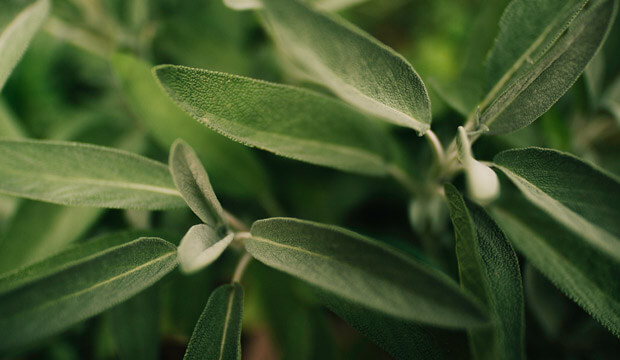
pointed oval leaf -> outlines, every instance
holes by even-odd
[[[313,76],[340,97],[351,104],[394,124],[409,127],[423,133],[430,128],[431,118],[430,101],[424,84],[411,65],[401,56],[360,29],[342,19],[315,11],[308,6],[296,0],[262,0],[263,4],[262,11],[280,48],[309,74]]]
[[[199,224],[191,227],[181,241],[178,249],[179,263],[182,271],[186,273],[193,273],[209,265],[219,257],[232,241],[234,237],[234,233],[224,234],[219,233],[211,227],[203,224]]]
[[[338,101],[312,91],[221,73],[178,66],[164,65],[155,68],[155,72],[163,87],[178,104],[195,118],[207,126],[238,142],[273,152],[280,155],[311,163],[359,173],[378,175],[385,174],[389,158],[388,136],[373,120]]]
[[[466,202],[458,191],[451,185],[445,185],[445,192],[456,236],[456,250],[461,286],[476,296],[489,307],[494,323],[491,329],[470,330],[469,335],[471,342],[473,357],[477,359],[510,359],[519,360],[525,358],[524,337],[524,311],[523,288],[517,256],[503,233],[485,211],[475,204]]]
[[[176,139],[181,138],[189,144],[201,158],[207,171],[212,177],[212,183],[216,191],[237,196],[264,195],[268,188],[269,182],[268,177],[256,156],[247,148],[205,127],[179,108],[162,90],[153,76],[152,66],[133,56],[126,54],[115,54],[112,58],[113,69],[118,76],[129,106],[139,120],[147,129],[156,141],[166,150],[170,148]]]
[[[183,207],[184,203],[173,183],[167,168],[164,164],[127,152],[115,149],[92,145],[69,142],[22,140],[0,140],[0,191],[12,195],[59,204],[68,205],[114,208],[139,208],[152,210]]]
[[[486,313],[473,298],[462,292],[454,282],[443,274],[376,241],[337,227],[289,218],[273,218],[255,222],[251,229],[252,238],[246,240],[246,248],[252,255],[265,264],[300,278],[322,289],[333,293],[346,299],[398,318],[457,328],[481,325],[487,321]]]
[[[44,22],[49,12],[50,6],[49,0],[40,0],[31,3],[12,19],[6,19],[7,15],[14,13],[17,6],[22,6],[24,2],[11,1],[3,1],[0,6],[0,90],[1,90],[12,71],[21,58],[32,39]]]
[[[170,171],[175,185],[188,205],[197,216],[206,224],[217,232],[224,231],[227,229],[224,212],[213,190],[207,173],[198,157],[191,147],[181,140],[177,140],[173,145],[170,152],[169,163]]]
[[[490,96],[491,105],[484,111],[481,117],[481,122],[489,126],[491,134],[507,133],[527,126],[548,110],[573,84],[584,70],[601,46],[613,22],[617,9],[617,0],[594,0],[579,15],[568,28],[546,52],[538,57],[531,58],[527,57],[528,66],[516,72],[517,73],[502,90],[491,91],[490,95],[499,94],[498,96]],[[520,29],[511,29],[516,34],[520,34]]]
[[[58,332],[78,322],[95,315],[132,296],[151,285],[173,269],[176,265],[176,250],[174,246],[163,240],[156,238],[142,238],[126,244],[114,247],[83,257],[77,258],[61,254],[46,261],[44,265],[38,264],[14,274],[0,279],[0,350],[26,345]],[[72,255],[81,255],[81,251],[74,251]]]
[[[620,261],[620,189],[620,183],[618,179],[593,166],[571,155],[554,150],[537,148],[520,149],[504,151],[494,158],[495,166],[499,169],[512,181],[528,200],[565,226],[588,241],[588,245],[597,248]]]
[[[189,343],[184,359],[189,360],[215,359],[224,360],[241,359],[241,346],[240,342],[243,306],[243,289],[239,283],[221,285],[210,296],[206,306],[197,323]]]

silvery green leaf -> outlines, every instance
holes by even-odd
[[[121,245],[105,248],[104,245],[116,242],[108,238],[94,243],[87,243],[27,268],[22,269],[0,278],[0,349],[11,349],[33,343],[103,311],[125,300],[151,285],[173,269],[176,265],[176,250],[174,246],[163,240],[156,238],[143,238]]]
[[[372,119],[336,100],[312,91],[221,73],[178,66],[164,65],[155,68],[155,72],[165,90],[182,108],[205,125],[238,142],[273,152],[280,155],[311,163],[359,173],[378,175],[385,175],[390,160],[389,137]]]
[[[614,81],[606,90],[604,94],[601,102],[601,106],[612,114],[616,120],[617,123],[620,124],[620,75]]]
[[[125,54],[115,54],[112,58],[112,66],[119,80],[130,109],[153,137],[155,141],[167,151],[172,145],[176,139],[181,138],[189,144],[199,155],[207,171],[211,175],[213,185],[218,193],[222,192],[236,196],[265,196],[269,189],[268,177],[256,156],[248,149],[205,127],[179,108],[161,89],[154,77],[149,64],[131,55]]]
[[[175,185],[183,198],[191,209],[200,219],[217,233],[222,232],[226,232],[227,226],[224,212],[214,192],[206,171],[197,155],[190,146],[181,140],[177,140],[171,147],[169,158],[169,165],[171,174]]]
[[[250,254],[267,265],[300,278],[323,290],[372,309],[400,319],[416,321],[454,328],[474,327],[488,323],[487,315],[479,303],[460,290],[456,284],[446,276],[422,263],[376,241],[337,227],[289,218],[273,218],[255,222],[251,229],[252,237],[246,240],[246,248]]]
[[[0,5],[0,55],[0,91],[7,79],[27,48],[32,39],[46,19],[50,8],[50,4],[49,0],[40,0],[33,2],[29,2],[28,6],[22,8],[24,1],[4,0]]]
[[[295,0],[263,0],[262,12],[279,47],[305,71],[340,97],[354,106],[377,116],[391,123],[412,128],[422,133],[429,129],[431,121],[430,102],[426,89],[422,81],[411,65],[401,56],[360,29],[342,19],[315,11],[307,5]]]
[[[53,255],[64,249],[69,244],[79,239],[86,231],[90,229],[95,221],[99,218],[103,211],[97,208],[79,208],[62,206],[34,201],[26,200],[21,202],[6,229],[0,237],[0,273],[2,273],[37,262]],[[36,218],[36,226],[32,225]]]
[[[241,359],[241,343],[240,343],[243,307],[243,289],[239,283],[221,285],[211,295],[204,310],[197,323],[189,343],[184,359],[188,360],[217,359]]]
[[[549,109],[574,83],[601,46],[613,22],[617,9],[617,0],[593,0],[572,22],[566,20],[576,16],[571,12],[558,11],[555,7],[550,12],[566,15],[558,21],[552,21],[534,41],[525,53],[520,54],[518,60],[506,75],[490,92],[488,97],[490,104],[482,113],[481,122],[489,126],[491,134],[505,133],[519,129],[528,125]],[[509,29],[511,36],[520,38],[522,31],[522,27]],[[503,42],[501,33],[496,44],[497,53],[510,53],[497,45]],[[530,5],[524,15],[539,11],[539,7]],[[569,9],[577,9],[582,5],[578,3]],[[517,21],[516,26],[526,26]],[[560,32],[553,33],[557,26]],[[505,14],[510,14],[509,9]],[[566,31],[560,31],[567,27]]]
[[[130,153],[112,148],[69,142],[26,140],[0,140],[0,192],[32,199],[66,205],[72,205],[113,208],[139,208],[155,210],[160,209],[182,207],[184,203],[173,183],[167,168],[164,164]]]
[[[207,225],[201,224],[191,227],[181,241],[178,250],[179,264],[182,271],[186,273],[193,273],[207,266],[217,259],[232,241],[234,237],[234,233],[222,233]]]
[[[524,337],[524,312],[523,289],[517,256],[502,232],[484,210],[472,203],[467,203],[456,189],[450,185],[445,185],[445,191],[456,236],[456,254],[458,262],[461,286],[472,293],[488,306],[494,320],[492,327],[484,329],[475,329],[469,330],[472,354],[474,359],[513,359],[517,360],[525,358]]]

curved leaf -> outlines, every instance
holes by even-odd
[[[92,253],[93,244],[85,244],[89,249],[74,249],[70,252],[56,256],[45,261],[0,279],[0,349],[14,348],[33,342],[60,331],[80,321],[97,314],[126,299],[153,284],[176,266],[176,251],[174,246],[163,240],[155,238],[142,238],[123,245]]]
[[[200,224],[191,227],[181,241],[178,249],[179,263],[182,271],[188,273],[193,273],[207,266],[217,259],[224,251],[232,241],[234,237],[234,233],[224,234],[219,233],[211,227],[207,225]]]
[[[553,39],[557,39],[553,45],[542,46],[548,42],[543,39],[534,52],[522,55],[521,63],[528,64],[523,68],[519,68],[512,80],[502,82],[509,84],[499,89],[491,91],[489,100],[494,102],[483,112],[480,121],[489,126],[491,134],[506,133],[527,126],[545,112],[572,86],[601,46],[613,22],[617,9],[617,0],[594,0],[579,15],[562,34],[554,34]],[[509,30],[518,37],[521,32],[520,27]],[[538,4],[530,10],[538,12]]]
[[[246,248],[252,255],[265,264],[300,278],[324,290],[335,294],[345,299],[398,318],[457,328],[476,326],[486,323],[488,317],[477,302],[461,291],[451,279],[419,262],[377,242],[341,228],[288,218],[273,218],[255,222],[251,229],[252,238],[246,240]]]
[[[280,155],[311,163],[359,173],[378,175],[385,174],[389,159],[389,138],[373,120],[338,101],[312,91],[221,73],[178,66],[164,65],[155,68],[155,72],[165,90],[185,110],[205,125],[241,143],[270,151]]]
[[[243,289],[239,283],[221,285],[212,293],[191,337],[184,359],[188,360],[217,359],[221,360],[241,359],[241,346],[240,342],[243,305]]]
[[[456,235],[456,251],[462,287],[475,295],[490,308],[494,321],[492,329],[469,330],[473,359],[525,359],[524,338],[524,312],[523,289],[517,256],[502,232],[488,215],[479,206],[465,201],[459,192],[452,185],[446,185],[445,192]]]
[[[0,192],[22,197],[59,204],[113,208],[138,208],[154,210],[184,206],[184,202],[175,188],[167,168],[164,164],[130,153],[112,148],[69,142],[22,140],[0,140]]]
[[[422,81],[411,65],[401,56],[363,31],[342,19],[317,12],[297,0],[262,0],[263,6],[262,11],[280,48],[306,71],[344,100],[359,108],[395,124],[412,128],[422,133],[429,129],[431,121],[430,102],[426,89]]]
[[[13,13],[17,7],[23,5],[23,2],[19,2],[12,0],[4,1],[0,5],[0,46],[0,85],[0,91],[7,79],[27,48],[30,42],[41,26],[47,17],[50,8],[50,4],[49,0],[40,0],[31,3],[6,24],[6,16]]]

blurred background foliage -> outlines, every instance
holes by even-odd
[[[128,149],[165,162],[171,142],[181,136],[197,149],[210,174],[220,201],[228,210],[249,222],[266,216],[283,215],[341,225],[396,246],[456,276],[452,233],[444,206],[431,199],[415,199],[412,206],[407,192],[389,179],[361,177],[278,157],[268,153],[244,148],[200,126],[177,109],[170,107],[150,76],[150,65],[169,63],[202,68],[324,90],[299,81],[280,62],[278,54],[254,12],[236,12],[225,7],[220,0],[55,0],[50,18],[0,93],[0,137],[72,140]],[[431,95],[434,129],[446,143],[463,119],[454,92],[467,93],[467,78],[482,73],[482,65],[495,36],[505,0],[365,0],[339,13],[406,57],[425,81]],[[221,261],[193,276],[184,276],[177,271],[147,291],[109,311],[15,356],[26,359],[181,359],[195,323],[212,289],[229,279],[236,256],[227,252]],[[253,262],[244,280],[247,297],[244,317],[243,356],[248,359],[381,359],[389,356],[323,307],[305,284]],[[514,133],[481,139],[476,145],[477,158],[489,159],[500,150],[531,145],[549,147],[574,153],[620,176],[620,121],[603,107],[606,94],[620,81],[620,21],[616,24],[601,54],[595,58],[579,81],[549,112],[531,126]],[[59,251],[67,244],[120,230],[148,228],[175,243],[197,220],[189,210],[153,212],[72,208],[1,196],[0,201],[0,273],[29,264]],[[526,299],[527,353],[531,359],[618,359],[620,343],[523,260]],[[391,129],[407,149],[417,176],[423,176],[424,165],[430,158],[428,147],[411,130]],[[468,358],[464,332],[441,334],[452,358]],[[415,209],[421,202],[431,215],[421,216]],[[28,242],[29,252],[23,254],[23,242]]]

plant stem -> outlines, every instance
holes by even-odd
[[[231,227],[237,231],[242,232],[249,232],[249,227],[244,223],[240,220],[228,212],[228,211],[224,210],[224,212],[226,220]]]
[[[233,275],[232,282],[240,282],[244,272],[248,264],[251,260],[252,256],[246,251],[240,259],[237,265]]]
[[[393,164],[388,166],[387,171],[392,177],[394,179],[406,189],[413,195],[417,195],[420,191],[421,186],[416,180],[411,177],[404,171],[399,167]]]
[[[445,156],[443,147],[439,139],[433,131],[429,129],[425,134],[425,136],[432,148],[438,165],[441,167],[443,165]]]

